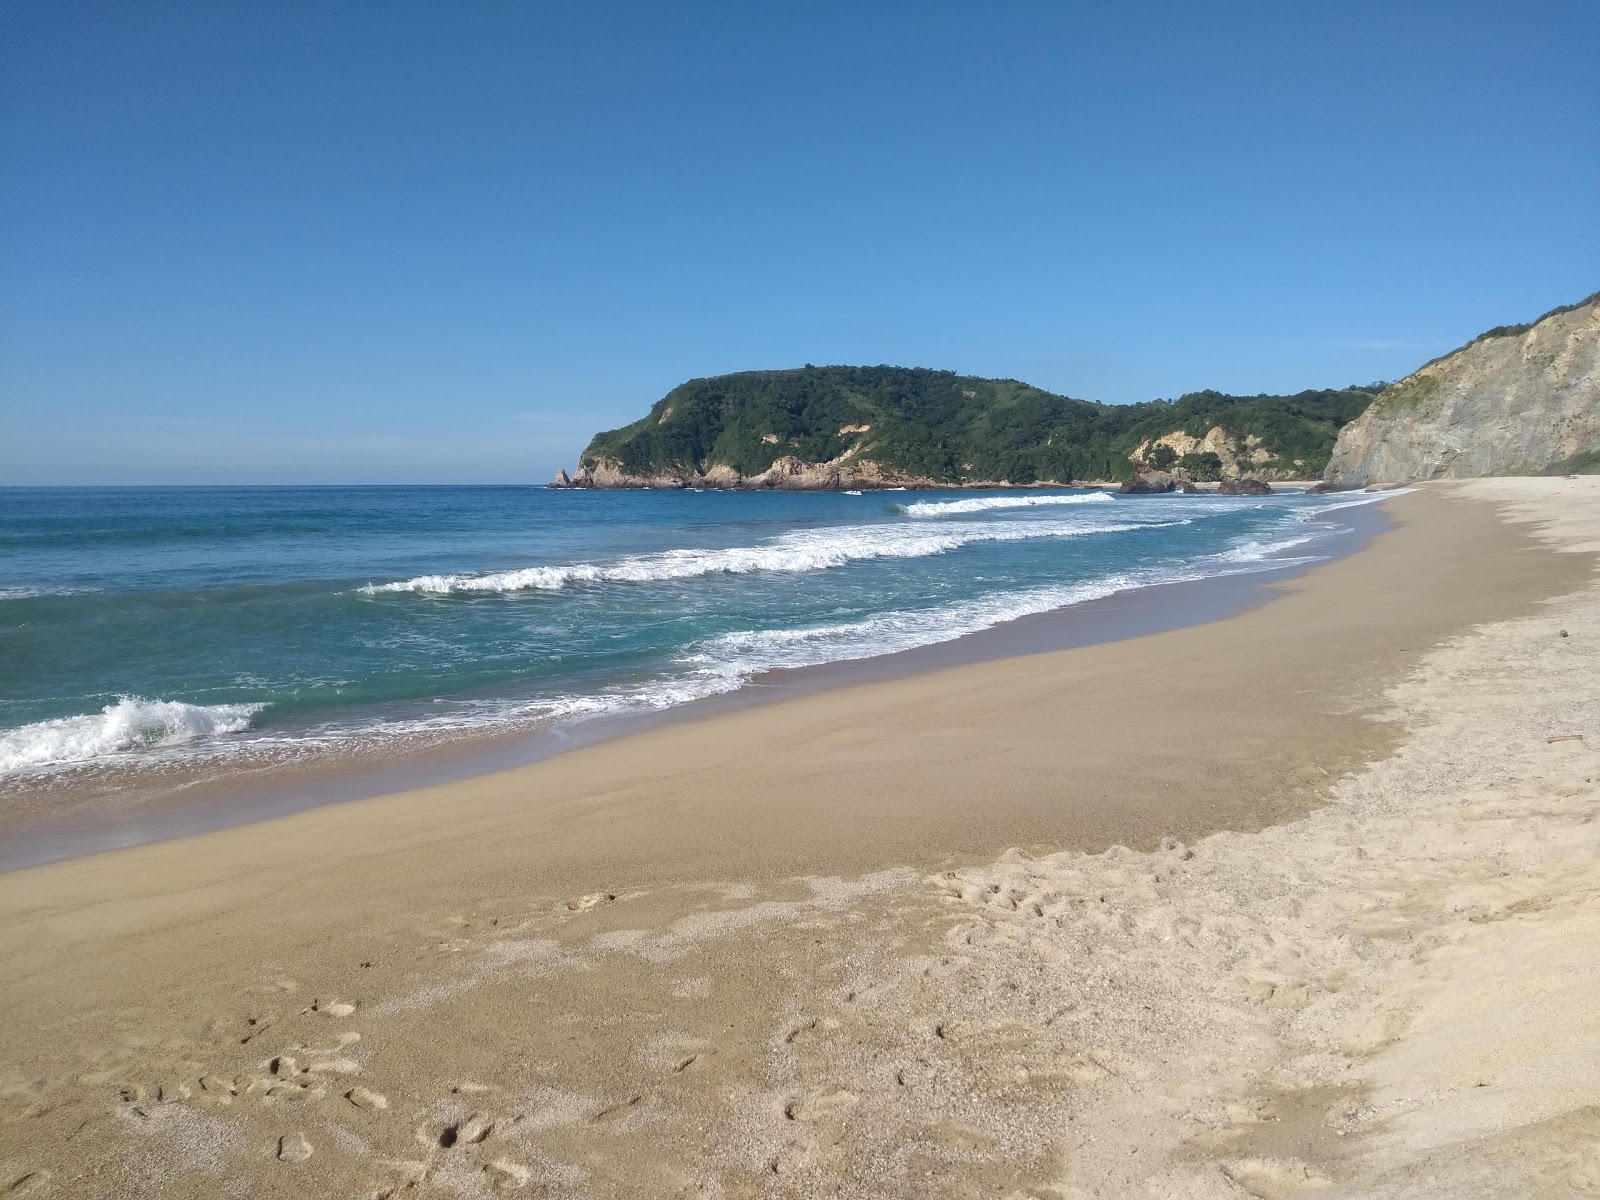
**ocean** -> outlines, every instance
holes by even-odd
[[[17,793],[89,778],[131,781],[177,767],[207,771],[376,755],[664,708],[739,689],[775,669],[857,660],[947,641],[1016,619],[1162,583],[1283,570],[1325,557],[1342,527],[1340,510],[1378,498],[1306,495],[1117,497],[1105,491],[777,493],[563,491],[509,487],[0,488],[0,788]]]

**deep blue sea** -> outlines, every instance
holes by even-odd
[[[768,669],[864,658],[956,638],[1009,620],[1156,583],[1279,569],[1317,557],[1339,525],[1309,518],[1354,503],[1350,497],[1115,496],[1102,492],[788,494],[675,491],[595,492],[519,487],[0,489],[0,778],[13,784],[111,765],[138,769],[227,760],[243,765],[529,729],[592,716],[663,708],[737,688]]]

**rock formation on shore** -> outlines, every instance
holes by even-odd
[[[1140,468],[1133,477],[1123,482],[1117,490],[1122,495],[1166,494],[1175,492],[1195,494],[1205,491],[1182,468],[1171,472]],[[1273,495],[1273,488],[1260,478],[1227,476],[1218,481],[1212,490],[1215,494],[1230,495]]]
[[[935,488],[951,486],[949,482],[893,470],[873,460],[854,460],[851,455],[812,464],[790,454],[778,458],[766,470],[748,476],[726,463],[711,463],[704,469],[666,469],[646,474],[628,472],[617,459],[602,457],[584,460],[570,477],[563,469],[549,486],[555,488],[627,489],[634,488],[668,489],[707,488],[727,490],[788,490],[793,491],[862,490],[898,487]],[[965,487],[1016,487],[1007,481],[973,481]],[[1055,481],[1047,481],[1037,486],[1048,486]]]
[[[1342,428],[1324,478],[1330,490],[1435,479],[1546,473],[1590,473],[1600,470],[1600,292],[1577,304],[1555,310],[1529,325],[1496,328],[1450,354],[1429,363],[1380,394],[1367,411]]]

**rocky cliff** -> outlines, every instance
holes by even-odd
[[[1599,292],[1578,304],[1555,310],[1530,325],[1493,329],[1468,345],[1425,366],[1382,393],[1362,415],[1341,429],[1324,477],[1328,487],[1347,488],[1433,479],[1600,470],[1600,296]]]

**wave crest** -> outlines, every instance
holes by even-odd
[[[701,549],[676,549],[609,562],[534,567],[476,575],[435,574],[384,584],[368,584],[356,590],[368,595],[407,592],[435,595],[557,590],[573,583],[662,582],[716,574],[739,574],[763,571],[796,573],[828,569],[866,560],[921,557],[948,552],[970,543],[1095,535],[1188,522],[1079,523],[1062,521],[1006,525],[973,522],[939,529],[916,529],[896,524],[865,525],[785,534],[764,545]]]
[[[123,696],[97,713],[45,720],[0,732],[0,775],[36,767],[82,762],[111,754],[168,746],[247,729],[262,704],[195,705],[174,701],[150,700],[135,696]]]
[[[924,502],[891,506],[905,515],[917,518],[931,518],[1010,509],[1112,502],[1113,498],[1109,492],[1097,491],[1084,494],[1064,495],[1010,496],[972,498],[954,501]]]
[[[923,610],[888,611],[858,621],[779,629],[732,631],[702,641],[682,661],[704,677],[729,681],[737,687],[763,671],[863,659],[953,640],[1021,618],[1057,610],[1143,587],[1275,570],[1315,561],[1314,557],[1283,558],[1284,551],[1311,540],[1310,536],[1269,543],[1245,542],[1228,551],[1186,563],[1155,565],[1068,584],[1043,585],[1015,592],[1000,592]]]

